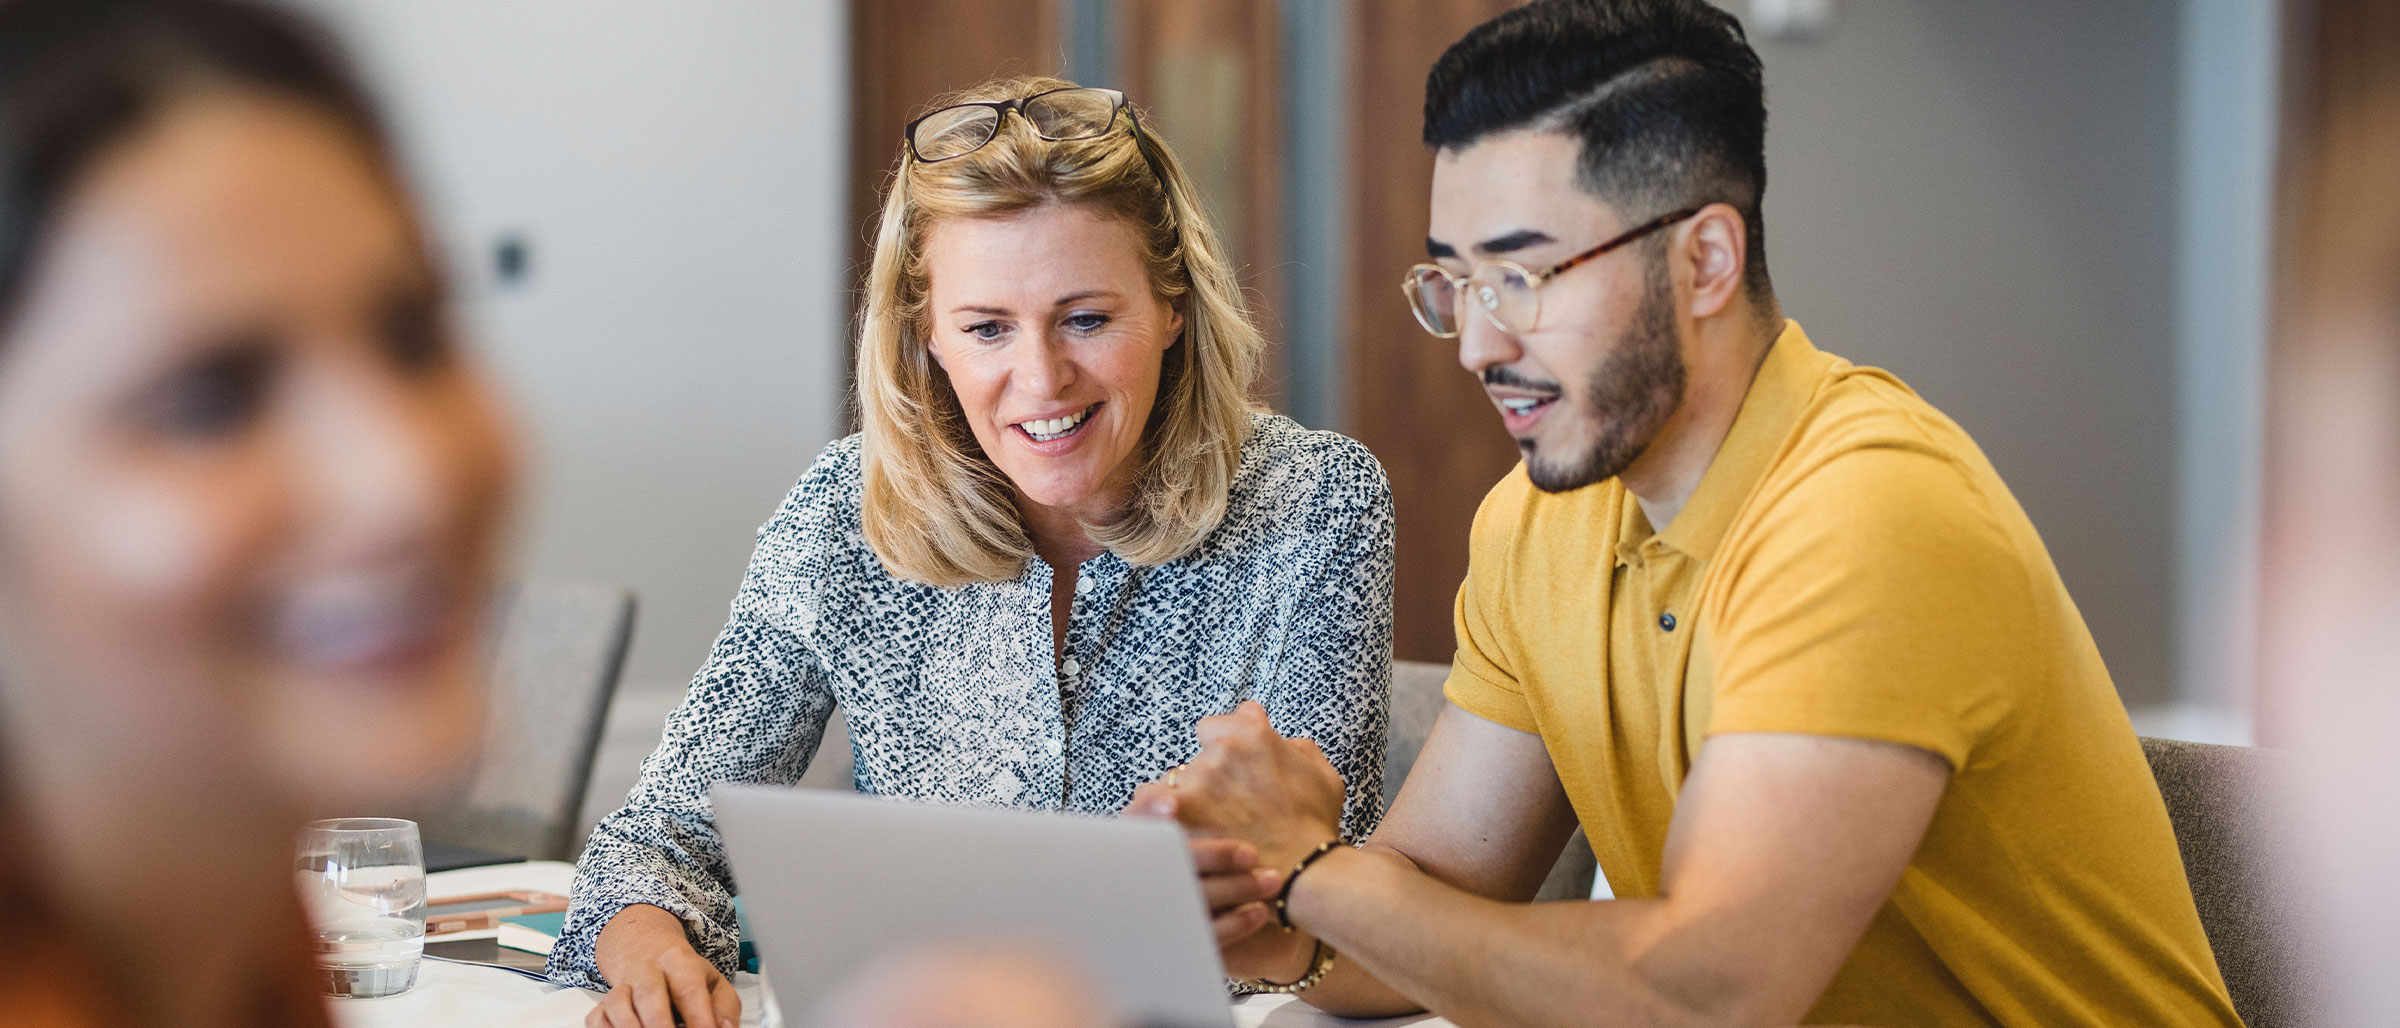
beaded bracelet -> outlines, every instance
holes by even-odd
[[[1273,904],[1273,911],[1278,922],[1284,932],[1290,933],[1296,930],[1288,917],[1288,903],[1293,886],[1302,872],[1341,844],[1337,838],[1323,843],[1299,861],[1286,876]]]

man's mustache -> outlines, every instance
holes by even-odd
[[[1495,365],[1485,369],[1480,377],[1486,387],[1505,387],[1556,395],[1564,391],[1556,382],[1537,381],[1523,377],[1505,366]]]

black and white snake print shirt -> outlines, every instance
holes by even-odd
[[[1259,699],[1282,734],[1315,739],[1348,784],[1343,834],[1362,839],[1379,817],[1391,661],[1394,513],[1383,469],[1360,443],[1271,415],[1255,416],[1222,522],[1195,551],[1162,566],[1137,567],[1108,552],[1079,565],[1064,659],[1053,661],[1050,567],[1034,559],[1016,580],[938,589],[889,575],[861,534],[859,437],[831,443],[764,527],[725,626],[621,809],[601,821],[577,866],[568,921],[547,968],[555,983],[605,989],[592,954],[599,929],[628,904],[650,903],[680,915],[700,953],[728,974],[735,969],[738,937],[729,870],[707,796],[713,782],[795,783],[812,759],[832,709],[843,709],[855,752],[855,785],[861,792],[944,802],[1115,813],[1141,785],[1196,754],[1195,722]]]

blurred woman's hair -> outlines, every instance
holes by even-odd
[[[111,151],[183,100],[221,90],[255,92],[301,103],[341,125],[389,171],[392,155],[379,120],[339,49],[310,23],[284,11],[240,0],[0,0],[0,350],[5,350],[18,305],[40,262],[50,231],[82,181]],[[0,765],[0,1008],[38,1023],[111,1023],[123,998],[101,980],[100,941],[83,939],[84,928],[61,914],[51,888],[35,871],[34,827]],[[324,1014],[296,946],[287,976],[262,978],[261,1025],[321,1025]],[[41,730],[41,726],[0,724],[0,732]]]
[[[1162,564],[1193,550],[1220,522],[1254,408],[1248,394],[1263,346],[1222,243],[1202,212],[1200,198],[1170,149],[1155,136],[1138,140],[1128,111],[1109,132],[1087,140],[1042,140],[1020,116],[1003,117],[997,137],[968,155],[928,164],[904,152],[886,195],[863,301],[857,368],[857,400],[864,434],[863,532],[889,571],[899,577],[944,586],[1014,578],[1034,553],[1006,478],[978,446],[948,380],[929,352],[927,240],[932,226],[947,218],[1002,218],[1050,204],[1075,204],[1120,221],[1135,230],[1153,292],[1183,315],[1183,337],[1166,352],[1155,404],[1143,434],[1129,508],[1109,523],[1084,526],[1093,539],[1134,564]],[[932,106],[1021,98],[1075,84],[1044,76],[994,81],[938,100]]]
[[[114,144],[138,131],[175,102],[216,89],[258,91],[304,103],[342,124],[388,168],[390,151],[381,122],[338,47],[312,24],[283,10],[243,0],[0,0],[0,339],[4,333],[50,224],[83,173]]]

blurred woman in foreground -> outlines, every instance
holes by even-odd
[[[14,1023],[239,1026],[323,1024],[290,870],[294,833],[314,812],[389,804],[438,780],[472,751],[480,712],[477,639],[510,472],[508,438],[482,377],[453,342],[439,278],[375,117],[338,57],[292,17],[228,0],[96,3],[0,0],[0,1009]]]

